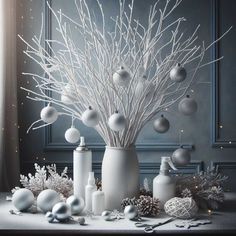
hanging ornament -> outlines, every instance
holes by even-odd
[[[117,111],[115,111],[115,113],[110,116],[108,122],[109,127],[114,131],[118,131],[116,132],[123,130],[126,126],[126,118],[121,114]]]
[[[172,157],[171,159],[175,166],[184,166],[189,164],[191,159],[191,157],[190,152],[186,149],[184,149],[181,145],[181,147],[177,149],[173,152]]]
[[[52,212],[51,213],[50,211],[46,213],[45,216],[45,217],[49,223],[52,223],[53,222],[55,218]]]
[[[48,104],[48,105],[41,110],[40,115],[41,119],[46,123],[50,124],[54,123],[57,119],[58,117],[58,113],[56,109]]]
[[[93,127],[97,125],[99,122],[99,113],[90,106],[89,107],[86,111],[85,110],[81,117],[82,122],[87,126],[89,127]]]
[[[116,71],[113,75],[113,80],[116,85],[125,87],[126,86],[128,85],[131,79],[129,72],[124,69],[124,67],[121,67],[120,69]]]
[[[155,131],[159,133],[164,133],[168,131],[170,126],[169,121],[163,116],[165,115],[160,115],[162,116],[158,118],[154,121],[153,126]]]
[[[68,84],[63,88],[61,96],[61,101],[66,104],[68,105],[73,104],[73,100],[72,102],[71,97],[73,96],[74,90],[70,84]]]
[[[61,200],[59,194],[55,191],[51,189],[48,189],[44,190],[38,195],[37,200],[37,206],[45,213],[52,210],[53,206]]]
[[[104,211],[103,211],[101,215],[104,220],[107,221],[111,220],[112,216],[112,212],[110,211],[106,211],[108,210]]]
[[[12,197],[12,202],[16,209],[20,211],[25,211],[31,207],[33,205],[34,201],[34,197],[33,193],[29,190],[25,188],[23,188],[14,192],[13,196]]]
[[[72,128],[67,129],[65,133],[65,138],[67,142],[71,143],[75,143],[79,141],[80,137],[80,133],[78,129],[77,129],[73,126],[70,127]]]
[[[69,205],[63,202],[58,202],[60,203],[55,204],[52,209],[52,213],[57,220],[62,222],[67,221],[70,219],[71,215],[71,210]]]
[[[172,81],[177,82],[182,82],[184,79],[185,81],[185,79],[187,75],[186,69],[182,66],[181,65],[179,62],[176,66],[171,69],[170,73],[170,77]]]
[[[138,216],[138,211],[136,206],[132,205],[129,205],[125,207],[124,211],[125,217],[131,220],[133,220],[137,218]]]
[[[71,211],[72,215],[75,215],[81,213],[84,208],[85,204],[84,200],[82,199],[84,198],[74,196],[75,195],[70,196],[66,201],[66,203],[71,207]]]
[[[190,115],[194,114],[197,110],[198,106],[197,107],[197,103],[192,97],[191,99],[189,95],[186,95],[186,97],[182,99],[179,103],[178,108],[179,112],[180,112],[185,115]]]

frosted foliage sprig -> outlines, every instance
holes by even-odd
[[[60,36],[56,39],[46,40],[46,45],[50,49],[50,53],[44,49],[45,43],[43,37],[43,23],[39,36],[33,36],[31,44],[19,36],[27,46],[24,53],[44,71],[46,76],[34,72],[22,74],[31,76],[35,83],[35,89],[21,88],[28,92],[28,98],[34,101],[47,102],[62,109],[61,115],[69,116],[80,120],[83,112],[91,105],[100,115],[100,122],[95,128],[108,146],[128,147],[134,144],[142,128],[158,113],[173,105],[183,97],[193,84],[198,69],[215,61],[204,61],[205,53],[226,34],[207,46],[204,42],[199,43],[197,33],[200,26],[188,35],[185,29],[182,33],[181,28],[186,19],[182,17],[178,18],[171,17],[173,12],[180,4],[182,0],[166,0],[158,7],[159,0],[150,8],[148,17],[144,20],[134,18],[134,0],[129,4],[122,0],[113,1],[119,11],[117,16],[108,16],[104,14],[103,7],[99,1],[94,1],[93,5],[98,11],[95,16],[93,7],[89,7],[86,0],[75,1],[75,8],[77,12],[76,20],[65,14],[60,10],[56,12],[48,4],[57,25],[56,29]],[[108,119],[116,110],[120,111],[125,117],[127,121],[126,128],[119,132],[112,131],[107,124]],[[188,77],[184,83],[177,83],[170,80],[169,72],[178,62],[188,69]],[[121,65],[132,75],[128,86],[124,87],[117,86],[111,77]],[[66,84],[71,88],[71,94],[66,95],[72,102],[68,105],[59,98],[65,93]],[[138,83],[145,74],[146,82],[141,92],[137,94]],[[51,92],[57,96],[50,97]],[[105,27],[111,23],[113,27]],[[72,37],[75,32],[76,37]]]
[[[225,182],[228,178],[228,177],[220,174],[217,169],[208,167],[206,171],[205,172],[201,172],[192,176],[182,176],[177,178],[177,183],[176,187],[177,191],[177,195],[183,197],[193,197],[200,207],[207,207],[212,209],[216,209],[219,207],[219,203],[222,203],[224,200],[224,192],[223,187]]]
[[[56,166],[55,164],[50,165],[45,167],[45,166],[39,167],[41,166],[36,163],[34,164],[35,168],[35,173],[34,177],[30,172],[28,176],[20,175],[20,182],[22,186],[32,191],[35,196],[39,196],[37,195],[42,191],[46,189],[52,189],[62,194],[64,198],[68,197],[73,194],[73,183],[72,179],[68,178],[67,173],[67,168],[66,166],[60,175],[57,173]],[[20,188],[19,187],[17,187],[12,190],[12,192],[16,192],[14,191]]]

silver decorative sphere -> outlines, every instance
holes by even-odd
[[[85,223],[85,218],[83,217],[78,217],[78,219],[77,220],[80,225],[84,225]]]
[[[29,190],[25,188],[21,188],[23,189],[16,190],[12,197],[12,202],[15,207],[20,211],[25,211],[31,207],[33,205],[34,201],[34,197],[33,193]]]
[[[61,201],[60,196],[57,192],[51,189],[47,189],[45,190],[44,190],[38,195],[37,200],[37,204],[38,208],[39,208],[45,213],[52,210],[53,206],[57,203]]]
[[[171,69],[170,74],[170,79],[175,82],[183,82],[181,81],[185,80],[186,76],[187,76],[187,72],[186,72],[185,68],[178,63],[176,66]]]
[[[131,79],[131,77],[128,71],[125,70],[124,67],[121,67],[120,69],[116,71],[113,75],[113,81],[116,85],[125,87],[126,86],[128,85]]]
[[[136,207],[137,206],[131,205],[129,205],[125,207],[124,211],[125,217],[131,220],[133,220],[138,217],[138,211]]]
[[[84,199],[80,197],[77,197],[73,195],[69,197],[66,201],[67,204],[71,207],[71,211],[72,215],[75,215],[81,213],[83,211],[85,204]]]
[[[54,207],[53,206],[52,213],[58,221],[63,221],[61,222],[69,220],[71,216],[71,210],[69,205],[63,202],[61,202],[57,203]]]
[[[53,222],[55,217],[54,217],[53,213],[49,211],[49,213],[48,211],[45,215],[45,217],[49,223],[52,223]]]
[[[111,220],[112,212],[110,211],[103,211],[101,215],[104,220],[107,221]]]
[[[173,163],[174,163],[175,166],[184,166],[189,164],[191,159],[191,156],[189,151],[188,150],[181,147],[181,148],[176,149],[173,153],[171,158]]]
[[[83,112],[82,116],[81,117],[82,122],[87,126],[89,127],[93,127],[97,125],[99,122],[100,118],[99,113],[90,106],[89,107],[89,108]]]
[[[168,131],[170,126],[169,121],[163,116],[165,115],[160,115],[162,116],[158,118],[154,121],[153,126],[154,130],[159,133],[164,133]]]
[[[40,113],[40,116],[42,120],[46,123],[50,124],[54,123],[57,119],[58,118],[58,114],[57,110],[53,107],[49,105],[48,105],[42,109]]]
[[[189,95],[188,95],[180,101],[178,107],[179,112],[185,115],[190,115],[194,114],[197,110],[198,106],[197,107],[197,103],[192,97],[191,99]]]
[[[118,131],[116,132],[123,130],[126,126],[126,118],[121,114],[117,111],[109,117],[108,124],[111,130],[112,129],[114,131]]]

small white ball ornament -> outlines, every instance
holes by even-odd
[[[182,99],[179,103],[178,108],[179,112],[185,115],[190,115],[194,114],[197,110],[198,106],[197,107],[197,102],[192,98],[188,95],[186,95],[186,97]]]
[[[50,124],[54,123],[57,119],[58,118],[58,114],[57,110],[53,107],[49,105],[48,105],[42,109],[40,113],[40,116],[42,120],[46,123]]]
[[[44,190],[38,195],[37,200],[37,206],[45,213],[52,210],[53,206],[57,203],[61,201],[60,196],[57,192],[51,189],[47,189],[45,190]]]
[[[170,79],[175,82],[182,82],[184,79],[185,81],[185,79],[187,75],[187,73],[184,67],[180,65],[180,64],[179,62],[176,66],[171,69],[170,74]]]
[[[72,215],[75,215],[81,213],[83,211],[85,204],[84,199],[80,197],[77,197],[73,195],[69,197],[66,201],[67,204],[71,207],[71,211]]]
[[[184,147],[179,147],[181,148],[176,149],[173,153],[171,158],[173,163],[174,163],[175,166],[184,166],[189,164],[191,159],[191,157],[190,152],[186,149],[182,148]]]
[[[31,207],[33,205],[34,201],[34,197],[33,193],[30,190],[23,188],[18,190],[13,194],[12,198],[12,202],[16,209],[18,209],[20,211],[25,211]]]
[[[108,124],[110,128],[114,131],[118,131],[117,132],[122,130],[125,129],[126,125],[126,118],[121,114],[117,111],[109,117]]]
[[[53,216],[54,214],[55,219],[57,219],[59,221],[63,221],[61,222],[69,220],[71,216],[71,210],[69,205],[63,202],[61,202],[57,203],[57,204],[53,206],[52,211]]]
[[[125,217],[131,220],[133,220],[137,218],[138,216],[138,211],[136,207],[137,206],[131,205],[129,205],[125,207],[124,211]]]
[[[79,130],[72,126],[71,128],[67,129],[65,133],[65,137],[66,141],[70,143],[74,143],[78,142],[80,138],[80,134]]]
[[[87,126],[89,127],[93,127],[97,125],[98,124],[100,119],[99,114],[96,110],[92,109],[92,108],[90,105],[89,108],[83,112],[82,116],[81,117],[82,122]]]
[[[131,78],[129,72],[124,69],[124,67],[121,67],[120,69],[116,71],[113,75],[113,80],[116,85],[124,87],[128,85],[130,81]]]
[[[169,121],[163,116],[165,115],[160,115],[162,116],[158,118],[154,121],[153,126],[154,130],[159,133],[164,133],[168,131],[170,126]]]

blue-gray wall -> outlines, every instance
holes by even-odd
[[[236,128],[235,124],[236,116],[236,70],[235,61],[236,49],[235,45],[236,39],[236,29],[234,28],[215,48],[207,53],[206,61],[218,56],[224,55],[224,60],[217,64],[203,68],[197,74],[198,80],[202,83],[195,83],[190,94],[196,98],[199,106],[198,112],[190,117],[183,117],[176,112],[176,105],[166,115],[170,121],[171,127],[168,133],[160,135],[154,132],[150,123],[144,128],[138,140],[138,153],[142,178],[146,176],[154,176],[158,171],[161,155],[170,155],[179,143],[179,132],[183,129],[182,141],[188,148],[192,148],[192,164],[181,170],[185,173],[190,173],[202,170],[211,165],[216,165],[222,173],[229,175],[231,179],[226,187],[236,191],[236,187],[233,183],[233,179],[236,174]],[[20,137],[20,153],[22,174],[32,170],[33,162],[48,163],[58,163],[58,167],[72,166],[72,147],[64,142],[64,132],[70,125],[70,121],[60,118],[51,128],[34,131],[26,135],[26,129],[34,120],[38,119],[42,104],[31,102],[25,98],[26,93],[18,89]],[[204,40],[207,45],[216,37],[232,25],[236,25],[236,15],[234,11],[236,7],[236,0],[184,0],[174,13],[173,17],[185,16],[188,20],[182,30],[191,33],[197,25],[201,24],[199,35],[200,40]],[[30,40],[34,34],[38,35],[41,24],[41,12],[45,12],[45,0],[17,0],[17,10],[18,34],[22,35],[26,40]],[[25,46],[19,39],[17,44],[18,74],[18,86],[33,87],[34,85],[31,79],[21,75],[22,72],[40,70],[22,52]],[[103,151],[102,139],[93,130],[85,127],[78,122],[78,127],[87,140],[93,150],[94,169],[99,175]],[[153,0],[135,0],[135,15],[145,20],[148,9],[155,1]],[[53,9],[60,9],[70,15],[74,15],[74,0],[51,0]],[[105,1],[105,13],[115,14],[117,4],[116,0]],[[49,14],[46,36],[58,37],[55,31],[55,23],[52,19],[51,25]],[[95,0],[90,0],[91,8]]]

